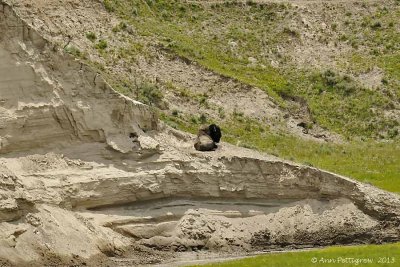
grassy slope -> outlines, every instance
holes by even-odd
[[[271,133],[268,127],[259,124],[258,122],[239,117],[221,124],[224,135],[224,140],[228,142],[250,148],[254,148],[290,160],[321,168],[350,177],[352,177],[364,182],[368,182],[389,191],[400,193],[400,183],[399,179],[400,167],[400,144],[396,143],[377,143],[372,141],[364,142],[353,142],[343,145],[339,145],[324,143],[318,143],[297,138],[284,134],[280,135]],[[190,132],[195,133],[200,125],[199,118],[195,123],[186,121],[185,116],[167,116],[163,115],[162,119],[172,126]]]
[[[399,122],[383,119],[382,110],[390,108],[393,101],[399,101],[400,91],[400,56],[398,52],[399,36],[391,22],[398,23],[395,18],[400,15],[399,10],[382,10],[374,14],[368,14],[363,20],[353,19],[354,23],[361,22],[350,27],[344,22],[336,26],[342,31],[338,36],[343,42],[351,42],[354,47],[365,45],[368,49],[356,49],[343,56],[349,59],[340,72],[350,72],[356,75],[378,66],[385,71],[386,84],[377,92],[363,88],[352,79],[349,80],[337,71],[333,75],[326,75],[323,70],[296,69],[289,61],[286,69],[276,69],[270,66],[268,59],[258,56],[264,53],[263,47],[271,47],[288,42],[298,42],[299,33],[289,28],[281,27],[293,13],[287,6],[274,4],[260,7],[249,2],[250,7],[242,8],[231,2],[205,9],[200,5],[169,1],[139,1],[109,0],[104,3],[109,10],[117,13],[128,23],[134,25],[140,34],[152,37],[174,53],[190,59],[215,72],[261,88],[276,100],[283,108],[287,104],[281,96],[286,94],[300,96],[307,100],[313,115],[317,122],[328,129],[342,134],[350,139],[360,136],[364,141],[350,141],[344,145],[324,144],[299,139],[285,134],[274,133],[268,126],[244,117],[240,113],[217,121],[222,126],[225,141],[264,151],[292,160],[322,168],[367,182],[387,190],[400,193],[400,144],[396,140],[392,142],[377,142],[369,138],[390,137],[397,138],[395,132],[389,132]],[[390,245],[329,248],[317,251],[295,253],[273,254],[219,264],[213,264],[208,266],[319,266],[310,262],[312,257],[323,258],[353,257],[362,258],[372,258],[375,262],[366,266],[396,266],[400,261],[399,255],[400,243]],[[173,127],[194,133],[201,123],[210,122],[207,118],[185,114],[165,112],[161,114],[161,118]],[[121,51],[121,56],[125,58],[139,53],[146,54],[146,48],[133,43],[133,51]],[[378,264],[379,257],[395,257],[396,264]],[[259,65],[249,66],[249,57],[256,58]],[[323,263],[324,266],[354,266],[352,265]],[[384,26],[376,29],[370,28],[378,21]],[[229,42],[239,44],[237,49],[230,49]],[[372,113],[370,107],[375,107],[378,112]],[[284,54],[280,60],[283,64],[286,60]],[[279,54],[276,50],[272,52],[275,56]],[[362,30],[362,35],[356,34]],[[199,96],[188,96],[194,98]]]
[[[203,266],[228,267],[262,267],[266,266],[271,267],[282,267],[289,266],[307,267],[324,266],[341,266],[345,267],[350,266],[363,266],[378,267],[390,266],[392,267],[400,265],[400,243],[395,244],[359,246],[355,247],[332,247],[314,251],[300,252],[276,253],[239,260],[206,265]],[[373,260],[371,263],[356,262],[357,259]],[[328,262],[329,259],[336,260],[336,262]],[[353,263],[347,258],[354,258]],[[316,263],[312,262],[313,258],[317,259]]]
[[[143,35],[150,36],[175,53],[195,61],[207,68],[219,73],[262,88],[283,107],[287,104],[281,96],[296,95],[306,99],[313,115],[318,124],[328,129],[342,134],[350,139],[357,137],[367,141],[352,141],[344,145],[322,144],[315,142],[302,140],[283,134],[279,135],[269,130],[267,126],[238,115],[216,121],[223,126],[226,141],[261,150],[289,159],[308,164],[371,183],[389,191],[400,192],[400,149],[398,141],[386,143],[373,141],[371,137],[377,138],[381,137],[398,139],[398,134],[392,129],[399,124],[398,120],[385,118],[381,113],[386,109],[392,108],[394,101],[399,101],[400,91],[400,56],[398,52],[400,35],[396,30],[398,21],[394,19],[400,15],[399,9],[377,9],[378,11],[351,20],[352,14],[346,14],[346,20],[327,26],[337,29],[335,42],[349,42],[356,48],[344,56],[349,59],[341,71],[359,74],[378,66],[384,70],[386,83],[381,86],[381,90],[371,90],[364,88],[353,79],[335,71],[328,73],[322,70],[314,69],[310,71],[304,68],[296,68],[286,57],[273,49],[278,45],[300,42],[298,29],[293,29],[285,26],[296,13],[289,5],[279,4],[258,5],[249,2],[244,6],[230,2],[217,5],[205,6],[174,1],[141,1],[108,0],[104,3],[108,10],[117,13],[128,23],[133,25]],[[163,114],[162,118],[172,126],[195,133],[199,123],[209,122],[206,119],[179,114]],[[270,66],[268,56],[261,56],[270,48],[281,63],[287,63],[287,67],[277,69]],[[132,53],[146,53],[146,48],[133,44],[134,51],[122,51],[124,59]],[[255,58],[258,64],[254,65],[248,64],[251,57]]]
[[[400,35],[396,30],[397,24],[396,17],[400,15],[400,9],[379,11],[364,16],[362,21],[350,26],[346,20],[336,28],[343,28],[332,41],[350,43],[356,47],[363,45],[366,49],[353,49],[354,54],[361,53],[366,60],[377,60],[384,54],[387,60],[380,60],[378,65],[387,70],[387,85],[382,85],[383,90],[387,86],[395,89],[392,96],[377,90],[369,90],[336,74],[336,83],[328,87],[322,73],[317,70],[300,69],[290,64],[290,60],[276,50],[276,46],[284,46],[288,43],[297,44],[301,43],[300,34],[301,29],[293,29],[287,26],[297,14],[288,4],[270,4],[264,5],[250,4],[244,5],[227,2],[223,4],[206,6],[175,1],[148,1],[144,4],[140,1],[127,1],[109,0],[109,9],[115,10],[135,26],[144,35],[155,36],[163,45],[179,55],[191,59],[216,72],[239,80],[245,83],[262,88],[279,103],[283,104],[280,95],[301,96],[307,100],[316,121],[322,126],[350,137],[356,135],[371,137],[387,137],[391,128],[399,125],[399,121],[383,117],[381,111],[392,107],[392,102],[400,99],[395,67],[400,58],[398,41]],[[278,57],[280,62],[287,65],[277,69],[270,66],[270,57]],[[258,64],[250,64],[250,58],[256,59]],[[355,33],[363,31],[361,36]],[[376,109],[375,114],[370,108]],[[379,22],[378,26],[373,26]]]

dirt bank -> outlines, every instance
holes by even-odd
[[[25,23],[7,4],[1,3],[0,9],[0,257],[6,266],[37,266],[63,264],[98,266],[118,266],[166,263],[179,259],[182,253],[197,251],[199,257],[225,253],[240,255],[265,250],[356,243],[376,243],[400,240],[400,200],[398,196],[338,175],[223,143],[216,152],[205,153],[195,152],[192,147],[193,137],[163,126],[149,107],[116,93],[99,75],[88,66],[67,55]]]

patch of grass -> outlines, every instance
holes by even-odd
[[[265,35],[260,31],[256,36],[249,29],[257,28],[257,24],[261,28],[268,24],[269,20],[277,18],[276,13],[284,7],[274,4],[267,8],[260,8],[256,5],[249,5],[249,12],[256,12],[255,20],[246,21],[244,26],[237,18],[245,15],[238,3],[229,3],[229,5],[218,5],[215,9],[219,9],[218,13],[213,12],[211,7],[207,8],[198,4],[181,3],[178,5],[172,1],[159,1],[146,5],[140,2],[110,1],[113,9],[125,19],[135,25],[142,35],[151,35],[161,37],[164,46],[181,56],[196,61],[205,67],[221,74],[264,89],[270,95],[279,103],[283,103],[276,91],[286,86],[286,79],[276,70],[270,66],[268,62],[254,56],[262,52],[258,49],[254,50],[262,38],[268,37],[267,43],[274,43],[280,36],[282,31],[276,32],[273,36]],[[229,40],[233,42],[241,39],[249,41],[239,48],[240,53],[255,50],[252,52],[247,52],[242,59],[237,57],[234,52],[227,49],[227,44]],[[231,26],[223,30],[217,28],[213,29],[202,29],[204,23],[218,25],[225,24],[225,19]],[[246,59],[250,57],[256,58],[260,64],[250,65]],[[137,11],[138,16],[131,16],[132,9]],[[295,32],[290,32],[286,38],[291,38]],[[217,18],[213,18],[215,14],[221,14]]]
[[[353,136],[361,136],[377,138],[383,133],[387,133],[391,129],[399,126],[399,122],[395,119],[385,118],[382,113],[382,110],[387,110],[391,108],[392,99],[379,92],[361,87],[354,79],[349,76],[336,73],[330,70],[321,73],[317,73],[304,78],[304,80],[311,79],[310,86],[307,85],[307,81],[296,93],[304,97],[307,101],[310,107],[313,116],[319,125],[342,134],[349,138]]]
[[[377,22],[374,22],[371,26],[372,29],[376,30],[382,28],[382,25],[380,21],[375,21]]]
[[[316,167],[354,178],[363,182],[368,182],[387,190],[400,193],[400,178],[398,174],[400,173],[400,145],[397,143],[379,143],[374,141],[364,142],[355,142],[343,145],[338,145],[304,140],[287,135],[271,133],[268,129],[264,127],[257,122],[246,119],[242,122],[237,120],[222,124],[224,136],[224,140],[234,144],[240,143],[260,150],[302,163],[308,162]]]
[[[142,43],[132,41],[125,47],[119,47],[117,51],[117,57],[126,61],[130,63],[136,63],[139,56],[143,56],[147,58],[151,58],[148,54],[146,49]]]
[[[76,47],[72,45],[70,45],[68,46],[64,49],[67,53],[72,55],[78,58],[82,56],[82,52]]]
[[[95,45],[95,47],[96,49],[101,50],[105,50],[108,46],[108,44],[106,40],[102,39]]]
[[[348,76],[344,76],[334,73],[334,77],[309,75],[310,71],[294,69],[291,64],[278,69],[272,66],[267,56],[259,56],[267,53],[285,63],[285,55],[281,53],[277,47],[299,41],[299,30],[288,27],[291,16],[298,16],[288,11],[289,6],[272,3],[260,5],[232,2],[208,5],[204,4],[169,1],[132,1],[108,0],[109,9],[119,14],[124,21],[133,25],[141,35],[155,37],[163,47],[178,55],[191,61],[195,61],[204,67],[222,75],[262,89],[283,108],[289,107],[286,101],[301,98],[307,103],[316,122],[329,130],[345,135],[349,138],[361,136],[377,138],[393,136],[388,134],[390,128],[396,127],[396,121],[382,117],[383,109],[389,104],[391,96],[385,95],[378,91],[372,92],[363,88]],[[364,25],[353,26],[364,35],[355,35],[350,29],[354,27],[344,27],[338,32],[339,40],[347,43],[355,49],[361,49],[360,46],[375,47],[370,52],[377,55],[381,55],[381,47],[383,43],[391,51],[396,51],[400,40],[395,28],[384,26],[396,20],[397,11],[379,9],[376,14],[367,15],[362,18]],[[385,68],[396,72],[397,65],[394,61],[391,67]],[[332,30],[338,30],[338,22],[331,24]],[[353,14],[347,13],[346,20],[353,19]],[[368,69],[377,65],[366,62]],[[207,104],[203,97],[201,104]]]
[[[204,123],[216,123],[220,125],[223,133],[223,141],[244,147],[248,147],[290,160],[320,168],[356,179],[360,181],[370,183],[376,186],[389,191],[400,193],[400,178],[398,174],[400,173],[400,144],[393,142],[380,142],[372,141],[347,143],[342,145],[337,144],[323,143],[301,139],[289,135],[273,133],[268,127],[259,122],[245,117],[241,115],[233,116],[228,120],[222,122],[218,122],[206,120],[200,121],[200,119],[190,120],[183,117],[177,118],[163,113],[162,119],[175,128],[193,133],[197,132],[199,126]]]
[[[386,55],[378,59],[378,65],[384,69],[385,69],[387,73],[391,75],[392,77],[398,80],[400,80],[400,53],[395,54],[387,55]]]
[[[400,36],[395,26],[390,26],[390,22],[397,21],[400,14],[399,10],[378,10],[375,15],[369,13],[360,19],[357,13],[331,24],[331,28],[336,32],[333,37],[325,35],[321,40],[337,42],[341,39],[343,46],[352,45],[357,52],[351,51],[349,64],[344,64],[342,70],[351,72],[347,76],[338,71],[326,72],[320,70],[315,73],[306,68],[301,69],[291,64],[285,64],[291,60],[278,49],[294,42],[298,45],[301,41],[287,26],[292,18],[298,16],[299,11],[292,10],[290,6],[271,3],[259,4],[228,1],[211,5],[189,2],[179,2],[166,0],[154,1],[138,1],[104,0],[107,10],[116,12],[124,22],[132,25],[139,35],[154,38],[161,46],[172,54],[198,63],[205,68],[222,75],[262,89],[282,107],[286,107],[287,100],[294,101],[301,99],[307,104],[315,121],[324,128],[343,134],[351,140],[360,137],[368,141],[362,142],[353,141],[344,145],[321,144],[271,132],[266,125],[240,115],[240,110],[231,118],[227,118],[223,111],[219,112],[224,119],[224,123],[219,123],[223,128],[225,141],[253,148],[355,178],[395,192],[400,192],[399,174],[399,142],[381,143],[367,138],[399,138],[395,130],[399,122],[384,116],[385,110],[394,109],[391,102],[399,101],[400,89],[399,52]],[[195,133],[201,121],[211,123],[209,117],[173,115],[163,113],[162,119],[175,128]],[[361,86],[360,82],[350,77],[370,72],[376,66],[384,70],[387,83],[384,90],[370,90]],[[206,98],[170,84],[167,89],[188,99],[207,104]],[[277,59],[282,67],[278,68],[271,64],[271,58]],[[127,51],[127,55],[142,53]],[[347,20],[352,27],[344,26]],[[372,27],[376,21],[381,24]]]
[[[93,32],[89,32],[87,33],[86,34],[86,38],[90,40],[92,42],[94,42],[97,38],[96,34]]]
[[[123,30],[126,30],[127,28],[127,24],[124,22],[120,22],[120,23],[112,28],[112,31],[115,32],[119,32]]]
[[[276,267],[291,267],[295,266],[300,267],[331,266],[341,266],[345,267],[362,266],[380,267],[387,266],[398,266],[400,259],[399,255],[400,247],[400,243],[394,243],[396,244],[374,245],[355,246],[335,247],[331,247],[318,250],[302,252],[273,253],[254,257],[220,263],[207,264],[201,266],[220,267],[263,267],[267,266]],[[363,259],[368,260],[367,262],[363,262]]]
[[[138,85],[137,92],[137,100],[143,103],[153,106],[160,106],[164,97],[161,91],[157,85],[151,83],[145,82]]]
[[[114,1],[111,0],[104,0],[104,6],[107,11],[112,12],[114,11],[114,7],[112,2]]]
[[[350,66],[349,70],[357,74],[365,73],[371,71],[375,66],[380,68],[385,71],[385,76],[384,80],[386,81],[384,84],[389,82],[390,79],[393,82],[389,85],[395,94],[392,99],[396,101],[400,101],[400,53],[391,53],[381,56],[376,57],[370,56],[366,56],[358,54],[354,54],[350,56],[351,68]]]
[[[300,33],[295,29],[287,27],[284,27],[283,32],[283,33],[288,34],[288,35],[294,37],[298,37],[296,38],[300,37]]]

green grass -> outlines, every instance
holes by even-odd
[[[108,44],[106,40],[101,39],[95,46],[95,48],[101,50],[105,50],[108,46]]]
[[[317,73],[306,76],[298,84],[299,88],[296,92],[306,99],[310,108],[313,118],[315,118],[319,125],[335,132],[339,132],[346,137],[350,138],[356,136],[361,136],[379,138],[388,138],[390,130],[400,125],[399,121],[392,118],[386,118],[383,114],[384,110],[388,110],[393,109],[391,97],[382,94],[378,91],[364,88],[357,83],[353,78],[347,75],[343,75],[330,70],[321,73]]]
[[[223,124],[223,132],[226,133],[224,140],[234,143],[239,141],[242,146],[253,148],[273,154],[291,160],[310,165],[340,174],[357,179],[363,182],[368,182],[387,190],[400,193],[400,145],[396,143],[379,143],[374,141],[364,142],[354,142],[343,145],[338,145],[304,140],[288,135],[281,135],[273,134],[269,131],[260,127],[257,123],[245,122],[238,128],[238,122],[229,124]]]
[[[268,127],[263,125],[256,121],[243,117],[240,114],[220,124],[223,134],[223,141],[249,148],[255,149],[265,152],[290,160],[320,168],[365,182],[370,183],[376,186],[389,191],[400,193],[400,144],[395,142],[379,142],[371,140],[360,142],[350,142],[342,145],[338,144],[322,143],[297,138],[290,135],[273,133]],[[201,122],[200,117],[174,116],[169,116],[162,113],[160,117],[164,121],[171,126],[195,134],[200,124],[213,122],[208,120]]]
[[[239,111],[233,116],[225,116],[223,110],[216,111],[224,118],[215,122],[221,125],[223,133],[223,141],[258,150],[301,163],[317,167],[369,183],[389,191],[400,193],[400,146],[397,135],[389,132],[399,122],[383,119],[382,111],[391,108],[391,101],[400,101],[400,58],[398,52],[400,41],[400,35],[397,30],[399,11],[381,9],[360,19],[354,14],[346,15],[346,21],[336,21],[327,26],[338,32],[335,43],[349,42],[355,51],[342,56],[348,60],[339,71],[335,71],[333,77],[327,77],[325,70],[301,69],[288,63],[288,59],[278,51],[276,47],[301,42],[299,30],[285,26],[291,18],[298,16],[289,6],[278,4],[255,4],[250,1],[245,5],[229,1],[217,4],[205,5],[180,1],[158,0],[129,1],[125,0],[104,0],[107,11],[115,12],[127,23],[133,25],[139,34],[149,38],[171,53],[196,62],[214,72],[262,89],[282,107],[286,107],[286,98],[296,96],[303,98],[307,103],[316,122],[321,126],[349,137],[363,137],[363,141],[350,141],[342,145],[303,140],[286,134],[273,132],[267,125],[244,117]],[[372,258],[375,262],[365,266],[400,266],[400,243],[382,246],[334,247],[316,251],[267,255],[208,266],[356,266],[352,264],[311,263],[311,258]],[[212,122],[204,114],[190,115],[174,110],[171,114],[161,113],[159,118],[175,128],[195,134],[200,124]],[[358,82],[342,74],[348,72],[357,75],[370,71],[376,66],[384,71],[385,83],[380,90],[372,91],[362,87]],[[149,53],[145,45],[132,41],[132,47],[119,48],[118,55],[135,63],[137,56]],[[175,88],[171,82],[168,89],[191,101],[207,105],[207,97],[189,91],[184,88]],[[153,86],[143,86],[142,101],[161,101],[161,96]],[[268,52],[282,63],[280,68],[271,67],[270,58],[261,56]],[[395,257],[395,264],[379,264],[378,259]],[[128,83],[122,82],[119,88],[124,92],[132,91]],[[392,136],[395,141],[380,142],[370,138],[388,138]],[[121,28],[115,28],[115,33],[119,32]],[[377,113],[371,112],[372,107]]]
[[[286,99],[303,99],[310,109],[313,119],[322,127],[345,136],[350,141],[342,145],[322,143],[304,140],[282,133],[275,133],[266,125],[240,116],[240,109],[232,118],[219,109],[220,121],[214,121],[222,126],[225,141],[266,152],[295,161],[324,169],[370,183],[389,191],[400,192],[400,154],[399,134],[394,130],[399,124],[398,119],[384,116],[383,112],[394,108],[393,102],[399,101],[400,75],[398,46],[400,35],[397,31],[399,10],[378,8],[376,12],[363,16],[352,14],[346,17],[346,22],[339,19],[329,26],[338,32],[335,42],[350,42],[355,50],[342,56],[349,58],[340,70],[331,71],[300,68],[293,65],[276,47],[301,43],[299,29],[288,27],[292,18],[299,15],[290,5],[270,3],[266,4],[225,2],[217,4],[203,4],[164,0],[129,1],[125,0],[108,0],[104,2],[106,10],[117,13],[125,23],[131,25],[142,37],[148,37],[173,55],[177,55],[195,61],[204,67],[220,74],[260,88],[273,98],[282,108],[290,108]],[[161,114],[161,118],[173,127],[194,133],[201,123],[209,122],[204,113],[193,116],[176,111],[171,115]],[[144,86],[141,91],[131,87],[132,83],[123,80],[114,82],[122,92],[137,92],[137,96],[147,103],[162,102],[162,96],[155,86]],[[369,71],[378,66],[384,71],[385,82],[376,90],[367,89],[345,72],[358,75]],[[151,54],[145,44],[133,40],[130,47],[116,48],[119,56],[134,63],[136,55]],[[201,106],[208,106],[207,97],[182,88],[176,88],[172,83],[165,88]],[[269,58],[262,55],[268,52],[282,63],[279,68],[272,67]],[[387,142],[380,142],[379,139],[394,139]],[[346,40],[340,40],[341,36],[346,36]]]
[[[389,107],[393,108],[393,101],[399,101],[398,95],[388,94],[379,90],[369,90],[352,81],[351,90],[344,94],[338,90],[343,82],[330,87],[320,79],[315,79],[316,75],[323,75],[324,71],[310,70],[306,67],[300,69],[289,62],[285,55],[280,53],[277,47],[297,44],[301,43],[301,29],[289,27],[291,19],[299,15],[291,5],[271,3],[266,4],[230,2],[215,4],[204,4],[165,0],[128,1],[124,0],[106,0],[105,7],[110,11],[116,12],[125,22],[133,25],[142,36],[149,36],[157,41],[165,48],[182,57],[195,61],[204,67],[222,75],[238,80],[243,83],[261,88],[283,108],[288,107],[284,97],[301,97],[306,101],[316,122],[327,129],[344,135],[350,138],[357,136],[377,138],[396,138],[390,131],[400,123],[394,118],[383,117],[382,112]],[[349,28],[349,21],[339,21],[342,34],[347,40],[335,40],[339,42],[351,41],[354,47],[362,46],[368,48],[363,50],[362,57],[376,57],[374,66],[380,66],[385,70],[389,88],[398,87],[398,58],[395,54],[399,47],[400,35],[397,30],[397,18],[400,13],[398,9],[379,8],[375,13],[353,19]],[[282,63],[279,68],[272,67],[269,57],[277,58]],[[370,55],[375,48],[379,53],[375,56]],[[361,31],[363,35],[356,34]]]
[[[94,42],[97,38],[96,34],[93,32],[89,32],[87,33],[86,34],[86,38],[90,40],[92,42]]]
[[[400,266],[400,243],[394,243],[396,244],[375,245],[336,247],[331,247],[313,251],[299,252],[275,253],[237,260],[220,263],[207,264],[201,266],[224,267],[286,267],[305,267],[328,266],[352,267],[357,266],[382,267],[391,267]]]
[[[363,55],[359,53],[354,53],[348,56],[351,63],[347,70],[357,74],[364,73],[370,71],[375,67],[378,67],[385,71],[384,79],[388,82],[385,87],[391,88],[391,98],[397,101],[400,101],[400,53],[396,52],[398,53],[394,53],[377,56],[369,56]]]
[[[185,3],[178,4],[173,1],[128,1],[108,0],[106,6],[108,10],[113,10],[135,26],[141,35],[156,37],[164,47],[183,57],[196,61],[205,67],[223,75],[231,77],[246,83],[260,87],[264,89],[280,103],[281,100],[276,92],[288,85],[286,79],[266,62],[263,66],[250,64],[249,58],[261,53],[260,49],[254,50],[265,33],[260,30],[254,38],[254,32],[247,32],[256,26],[265,28],[269,24],[270,20],[276,18],[275,10],[283,9],[280,5],[272,5],[273,9],[260,9],[255,7],[245,12],[257,11],[255,19],[246,21],[245,27],[236,18],[245,15],[233,2],[226,5],[204,9],[202,5]],[[283,30],[275,34],[274,38],[268,34],[268,41],[271,45],[276,40],[288,38]],[[242,39],[247,40],[249,44],[245,43],[239,47],[237,52],[229,48],[228,42],[234,43]],[[230,26],[219,29],[204,28],[201,24],[206,23],[219,25],[224,24],[229,22]],[[236,55],[237,53],[241,55],[239,59]],[[257,58],[262,64],[262,58]],[[216,17],[218,13],[222,14]]]

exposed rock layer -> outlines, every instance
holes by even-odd
[[[9,6],[3,4],[1,9],[0,24],[0,34],[1,38],[0,49],[0,91],[1,95],[0,104],[0,116],[1,120],[0,135],[0,153],[30,149],[54,143],[79,141],[90,142],[107,142],[111,145],[124,150],[123,145],[129,141],[129,134],[157,129],[157,117],[144,105],[127,98],[115,92],[98,74],[81,62],[73,60],[73,58],[45,40],[34,30],[17,17]]]
[[[47,41],[15,14],[11,7],[2,2],[0,10],[0,154],[0,257],[6,265],[16,266],[72,263],[96,266],[106,265],[143,264],[169,260],[180,251],[197,250],[222,251],[239,253],[290,246],[302,246],[395,241],[400,239],[400,200],[398,196],[338,175],[284,161],[270,156],[224,144],[217,151],[207,153],[195,152],[192,145],[193,137],[159,125],[155,114],[146,106],[118,94],[90,67],[66,55],[56,46]]]

